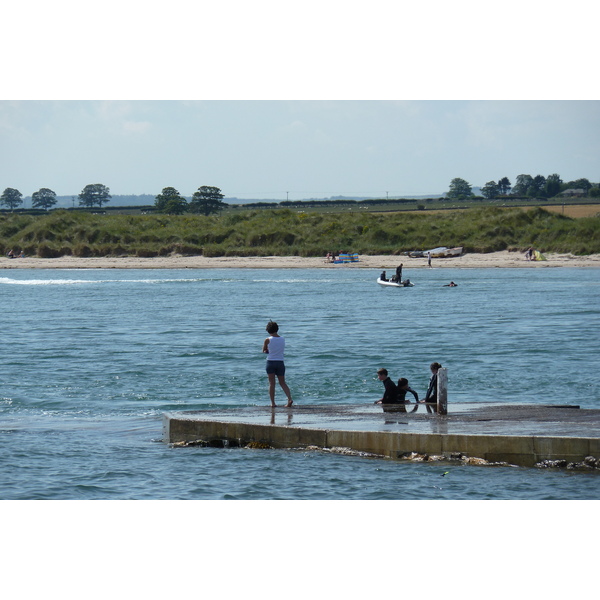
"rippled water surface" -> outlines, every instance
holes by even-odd
[[[532,469],[404,463],[307,451],[267,451],[240,449],[172,448],[161,441],[161,415],[166,411],[268,404],[262,345],[265,323],[277,319],[287,340],[287,379],[297,404],[370,404],[382,394],[374,371],[385,365],[394,378],[405,376],[420,394],[427,388],[429,363],[436,360],[449,369],[449,401],[504,401],[508,403],[578,404],[583,408],[600,408],[597,373],[600,366],[600,272],[596,269],[421,269],[411,272],[409,263],[404,272],[416,283],[414,288],[389,289],[376,286],[377,273],[366,269],[273,270],[9,270],[0,279],[4,361],[0,365],[0,499],[596,499],[600,492],[599,474]],[[442,287],[452,279],[459,284],[456,288]]]

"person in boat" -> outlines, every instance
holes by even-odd
[[[287,397],[288,401],[285,407],[291,407],[293,403],[290,390],[285,380],[285,370],[284,357],[285,339],[278,334],[278,323],[269,320],[265,330],[270,334],[264,341],[262,352],[267,354],[266,371],[268,376],[269,386],[269,394],[272,408],[276,406],[275,401],[275,380],[276,376],[282,389]]]
[[[398,404],[398,389],[395,383],[391,379],[388,374],[388,371],[384,368],[380,368],[377,372],[378,379],[383,382],[384,388],[384,394],[382,398],[374,402],[376,404]]]
[[[405,287],[407,287],[411,285],[410,279],[407,278],[405,281],[401,282]]]
[[[444,287],[455,287],[458,285],[454,282],[452,280],[449,284],[445,284]]]
[[[386,271],[385,270],[381,272],[380,279],[381,281],[385,281],[387,282],[388,280],[386,275]]]
[[[438,371],[443,367],[439,362],[434,362],[430,364],[430,369],[432,374],[426,394],[425,398],[421,403],[437,403],[437,381],[438,377],[437,375]],[[432,413],[436,412],[432,407],[427,404],[426,408],[428,413]]]
[[[396,280],[398,283],[402,282],[402,274],[403,264],[400,264],[396,269]]]

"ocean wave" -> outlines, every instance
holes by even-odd
[[[215,280],[206,280],[198,278],[174,279],[151,279],[147,278],[143,279],[97,279],[93,280],[89,279],[17,279],[5,277],[0,277],[0,284],[11,285],[87,285],[92,284],[96,285],[113,284],[160,284],[183,283],[190,283],[214,281]]]

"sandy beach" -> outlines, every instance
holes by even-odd
[[[405,269],[428,268],[427,258],[410,258],[406,256],[360,255],[359,262],[343,264],[327,263],[324,258],[282,257],[214,257],[174,255],[170,256],[146,258],[130,257],[105,257],[83,258],[66,256],[58,258],[44,258],[30,257],[10,259],[6,257],[0,258],[0,268],[7,269],[108,269],[112,268],[143,269],[160,269],[253,268],[312,268],[335,269],[385,269],[392,270],[402,262]],[[432,268],[484,268],[493,267],[508,268],[595,267],[600,269],[600,254],[585,256],[575,256],[568,254],[545,254],[547,261],[526,261],[523,253],[517,252],[502,251],[485,254],[465,254],[459,257],[432,259]]]

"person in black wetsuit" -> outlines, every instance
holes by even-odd
[[[410,401],[405,399],[407,392],[411,392],[415,398],[415,402],[419,402],[418,393],[409,386],[409,381],[405,378],[400,378],[397,383],[398,393],[398,401],[402,403],[409,403]]]
[[[402,281],[402,274],[403,264],[400,264],[396,269],[396,281],[399,283],[403,282]]]
[[[381,272],[380,279],[381,281],[385,281],[387,282],[388,280],[386,276],[386,272],[385,270]]]
[[[382,381],[385,389],[384,392],[384,396],[379,400],[374,402],[377,404],[398,404],[398,389],[395,383],[389,378],[387,370],[384,368],[380,368],[377,372],[378,377],[380,381]]]
[[[436,362],[430,364],[430,369],[432,374],[427,392],[425,398],[422,402],[429,403],[437,403],[437,376],[438,370],[443,367],[440,363]],[[437,412],[431,406],[427,405],[426,407],[428,412],[431,413]]]

